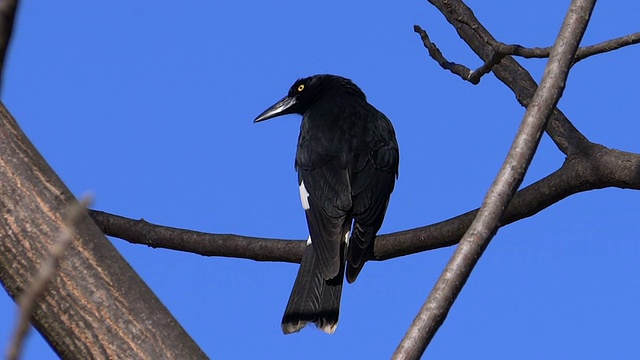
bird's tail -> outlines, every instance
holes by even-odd
[[[315,324],[319,329],[326,333],[331,334],[336,330],[338,321],[341,295],[344,276],[344,262],[337,276],[328,280],[323,279],[316,256],[313,252],[313,245],[307,244],[298,273],[282,320],[282,329],[285,334],[297,332],[310,322]]]

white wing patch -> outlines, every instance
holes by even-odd
[[[306,245],[311,245],[312,241],[311,242],[311,237],[310,234],[306,242]]]
[[[310,208],[309,201],[309,194],[305,186],[303,181],[302,181],[299,187],[300,195],[302,206],[304,210],[308,210]]]

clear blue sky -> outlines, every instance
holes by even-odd
[[[353,79],[365,92],[371,102],[394,122],[401,150],[400,176],[381,232],[399,231],[444,220],[479,206],[508,149],[524,111],[509,90],[490,74],[476,87],[442,70],[429,57],[411,26],[421,24],[450,60],[476,67],[481,64],[436,9],[425,1],[227,2],[186,1],[124,2],[52,2],[23,0],[4,76],[3,101],[45,158],[77,196],[91,190],[97,198],[94,208],[155,223],[207,232],[296,239],[307,238],[306,222],[300,204],[293,162],[300,119],[294,115],[252,125],[253,117],[284,95],[295,79],[317,73],[336,73]],[[426,354],[435,359],[639,359],[638,324],[640,320],[640,242],[640,191],[607,189],[575,195],[531,218],[500,229]],[[389,358],[451,255],[453,247],[367,265],[356,283],[344,289],[340,326],[332,337],[310,327],[296,335],[282,336],[280,321],[298,265],[200,256],[145,247],[111,240],[208,355],[215,359]],[[638,96],[640,45],[583,61],[573,69],[560,107],[587,137],[608,146],[639,153]],[[499,40],[530,46],[552,45],[569,1],[492,1],[470,1],[475,13]],[[638,31],[639,1],[599,2],[583,43],[590,44]],[[524,183],[531,183],[559,167],[564,157],[546,136]],[[0,343],[5,349],[17,307],[5,294],[0,296]],[[29,338],[24,359],[54,359],[55,355],[35,331]],[[522,60],[539,81],[545,60]]]

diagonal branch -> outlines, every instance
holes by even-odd
[[[499,222],[505,210],[522,181],[536,150],[550,114],[562,95],[572,62],[588,23],[595,4],[595,0],[572,0],[571,4],[551,54],[540,85],[528,107],[512,146],[494,182],[488,192],[477,216],[461,240],[458,247],[393,355],[393,359],[417,359],[421,357],[433,337],[442,324],[480,257],[499,228]]]
[[[88,216],[82,215],[76,225],[77,233],[63,260],[43,295],[36,301],[32,314],[31,322],[60,358],[105,359],[115,358],[174,359],[205,359],[206,355],[202,351],[166,308],[105,237]],[[8,294],[14,299],[23,294],[34,274],[48,256],[52,234],[56,234],[63,225],[62,214],[75,199],[71,193],[30,142],[5,107],[0,103],[0,198],[0,282]]]

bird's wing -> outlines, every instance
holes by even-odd
[[[312,244],[319,263],[319,268],[324,279],[331,279],[339,275],[341,265],[344,260],[341,251],[341,244],[345,239],[345,227],[346,215],[351,207],[351,190],[345,158],[340,156],[320,156],[315,154],[313,161],[305,159],[305,155],[299,153],[297,165],[301,198],[305,211]]]
[[[388,137],[378,142],[373,148],[366,153],[355,154],[352,162],[351,187],[353,206],[351,214],[355,220],[353,232],[350,240],[347,258],[349,265],[347,269],[347,281],[353,282],[362,268],[368,252],[372,250],[373,241],[383,222],[390,195],[393,190],[398,172],[399,154],[397,143],[392,131]]]

